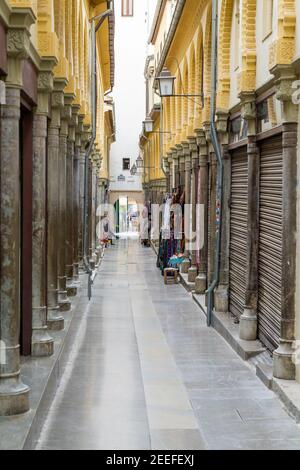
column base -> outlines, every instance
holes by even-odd
[[[77,296],[77,292],[78,288],[75,284],[72,283],[72,280],[67,286],[67,293],[68,297],[73,297]]]
[[[32,337],[32,342],[31,355],[34,357],[48,357],[53,355],[54,351],[54,341],[47,332],[47,326],[46,328],[37,330],[33,330]]]
[[[286,342],[281,340],[281,342],[277,350],[273,354],[273,374],[275,378],[286,380],[295,380],[296,374],[296,368],[293,357],[294,353],[292,346],[292,342]]]
[[[197,277],[198,271],[196,266],[191,266],[188,271],[188,282],[195,283]]]
[[[71,302],[69,301],[71,300],[67,300],[65,301],[60,301],[59,304],[59,311],[62,312],[69,312],[71,310],[72,306]]]
[[[58,307],[54,308],[48,308],[48,316],[47,325],[49,330],[56,331],[60,331],[64,329],[64,317],[60,315],[60,309],[61,308]]]
[[[91,260],[89,261],[90,267],[92,270],[95,270],[96,265],[96,261],[95,260]]]
[[[196,277],[195,282],[195,293],[199,295],[204,295],[206,291],[207,287],[207,278],[205,274],[203,273],[201,273]]]
[[[185,259],[181,265],[181,269],[180,269],[182,274],[188,274],[188,272],[190,268],[191,264],[190,265],[190,261],[189,259]]]
[[[29,411],[30,407],[29,402],[29,396],[30,388],[21,382],[19,377],[0,379],[0,416],[13,416],[23,414]]]
[[[219,285],[217,289],[216,290],[214,298],[214,303],[216,312],[222,312],[227,313],[228,311],[229,306],[228,297],[228,286],[226,285]]]
[[[79,263],[74,263],[73,266],[73,278],[75,282],[79,281]]]
[[[258,329],[257,320],[257,316],[255,312],[253,310],[245,308],[244,312],[240,319],[240,323],[239,328],[240,328],[239,335],[240,339],[247,341],[253,341],[257,340],[257,327]]]

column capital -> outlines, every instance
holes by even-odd
[[[54,80],[53,69],[55,62],[50,59],[46,59],[42,58],[40,64],[40,70],[38,76],[38,85],[37,83],[38,90],[38,102],[36,112],[38,114],[43,114],[49,116],[50,112],[50,96],[53,90],[54,86]]]
[[[229,113],[223,110],[220,110],[220,109],[216,111],[216,118],[217,116],[216,123],[216,128],[218,133],[223,134],[227,133],[228,131],[228,121]]]
[[[298,106],[294,101],[293,97],[295,90],[293,87],[293,83],[297,80],[297,77],[293,65],[276,65],[271,69],[271,73],[275,76],[276,98],[283,103],[282,109],[283,117],[283,122],[298,122]]]

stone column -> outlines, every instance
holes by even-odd
[[[76,133],[75,147],[74,162],[74,173],[73,196],[73,205],[74,209],[73,216],[73,230],[74,252],[73,262],[74,270],[74,282],[79,281],[79,266],[80,262],[79,253],[79,233],[80,201],[80,171],[81,149],[81,143],[80,134]]]
[[[172,193],[174,188],[173,185],[174,176],[173,178],[174,171],[173,162],[172,154],[170,154],[168,159],[169,171],[169,179],[168,188],[170,193]]]
[[[281,329],[280,345],[273,355],[274,377],[286,380],[295,380],[296,372],[295,362],[293,359],[294,350],[293,345],[295,339],[296,295],[296,245],[297,223],[297,148],[298,140],[297,132],[298,106],[293,103],[292,99],[292,95],[294,91],[292,85],[296,78],[293,69],[288,66],[276,66],[272,71],[276,79],[276,98],[282,102],[283,124],[283,215],[282,252],[282,296]]]
[[[178,153],[176,148],[172,148],[173,169],[173,173],[174,183],[176,190],[178,189],[180,185],[179,166],[179,162]]]
[[[296,203],[297,199],[296,195],[297,187],[297,122],[283,122],[283,226],[282,249],[282,300],[280,345],[273,355],[274,361],[274,377],[287,380],[295,380],[296,371],[293,356],[294,353],[293,344],[295,340],[295,320],[296,314],[295,310],[296,274],[296,244],[297,222]]]
[[[46,241],[47,236],[46,229],[46,197],[47,135],[47,130],[49,109],[49,92],[52,89],[53,79],[51,72],[41,72],[39,78],[39,85],[40,89],[38,97],[38,106],[34,117],[33,134],[33,219],[33,238],[32,242],[33,254],[32,263],[33,267],[32,282],[32,347],[31,354],[36,357],[45,356],[50,356],[53,354],[54,344],[53,340],[48,333],[47,320],[47,275],[46,262],[47,258]],[[44,88],[48,82],[48,90]]]
[[[201,130],[197,132],[197,142],[199,149],[199,165],[198,188],[198,203],[202,208],[203,221],[204,227],[198,226],[198,230],[202,230],[203,237],[202,241],[203,245],[200,250],[199,255],[199,273],[195,281],[195,290],[196,294],[204,294],[207,288],[207,267],[208,269],[207,258],[208,252],[207,248],[208,239],[207,235],[208,233],[207,229],[208,219],[208,149],[205,132]],[[198,224],[202,224],[200,220]]]
[[[196,137],[189,137],[189,146],[191,154],[192,169],[191,178],[191,189],[192,199],[190,202],[192,205],[192,231],[194,235],[191,241],[194,245],[193,249],[191,251],[191,266],[188,271],[188,281],[194,283],[196,279],[198,273],[197,262],[197,253],[196,249],[197,241],[196,235],[197,227],[197,207],[196,180],[198,171],[199,159],[197,141]]]
[[[246,282],[245,307],[243,314],[240,319],[240,338],[249,341],[257,339],[257,315],[258,293],[258,251],[259,229],[259,150],[256,143],[256,136],[252,136],[248,138],[248,199],[247,244],[247,259]]]
[[[185,186],[185,158],[182,145],[176,145],[177,151],[178,160],[179,180],[179,185],[183,190],[184,192]]]
[[[221,237],[220,262],[219,279],[219,284],[215,292],[215,308],[217,312],[223,312],[227,313],[229,308],[229,265],[230,233],[230,208],[231,186],[231,161],[227,144],[222,144],[223,172],[223,197],[222,214]],[[216,200],[216,204],[219,206],[220,202]],[[222,143],[222,136],[220,136],[220,140]]]
[[[58,166],[59,178],[59,198],[58,221],[59,225],[58,238],[58,275],[59,297],[59,303],[60,311],[69,311],[71,308],[71,303],[67,295],[66,259],[66,252],[67,248],[66,239],[67,217],[66,211],[67,181],[66,167],[67,163],[67,150],[68,128],[68,120],[69,116],[66,115],[66,106],[63,112],[65,116],[61,120],[59,143],[59,162]]]
[[[84,185],[85,163],[85,153],[84,148],[81,148],[79,164],[79,204],[80,202],[79,209],[79,219],[78,217],[79,223],[79,228],[78,232],[79,242],[79,260],[80,268],[82,268],[83,258],[83,228],[84,206]]]
[[[1,354],[0,373],[0,416],[19,414],[25,412],[29,409],[29,388],[20,381],[20,348],[19,344],[20,334],[20,284],[19,280],[20,270],[20,228],[19,224],[20,180],[19,131],[20,109],[20,88],[8,86],[6,90],[6,104],[1,106],[1,126],[0,153],[1,185],[0,189],[1,195],[1,222],[0,239],[1,247],[0,294],[0,350]]]
[[[258,294],[258,261],[259,219],[259,193],[260,177],[259,179],[260,166],[259,149],[256,142],[256,112],[255,97],[250,94],[243,94],[242,98],[243,102],[243,117],[247,120],[248,126],[248,204],[247,227],[247,256],[246,279],[245,307],[243,314],[240,319],[240,338],[244,340],[252,341],[257,339],[257,331],[258,327],[257,316]]]
[[[48,298],[48,328],[54,330],[62,330],[64,327],[64,319],[59,310],[58,287],[58,259],[59,237],[59,221],[58,217],[59,201],[59,168],[60,138],[59,134],[61,119],[60,121],[61,110],[64,105],[63,91],[58,86],[52,94],[52,111],[51,120],[48,129],[48,145],[47,168],[47,211],[48,215],[47,226],[47,276]]]
[[[89,172],[88,177],[88,211],[87,228],[88,232],[87,247],[87,254],[89,261],[92,261],[92,214],[93,206],[92,202],[93,196],[93,165],[91,160],[89,161],[88,172]],[[94,268],[94,265],[91,267]]]
[[[171,192],[170,179],[170,169],[169,160],[170,159],[166,158],[163,160],[165,161],[165,165],[166,181],[166,192],[169,193]]]
[[[74,261],[74,244],[75,240],[74,235],[74,216],[75,212],[74,203],[74,164],[75,142],[75,128],[73,125],[69,125],[69,132],[67,146],[66,178],[66,187],[67,191],[66,198],[66,265],[67,287],[67,292],[70,297],[76,296],[77,292],[77,288],[73,281],[75,272]]]
[[[188,142],[182,142],[184,159],[185,177],[185,185],[184,183],[185,191],[185,205],[186,207],[184,213],[185,225],[184,229],[185,233],[185,261],[181,265],[181,273],[187,274],[190,267],[190,262],[189,255],[190,257],[189,247],[190,239],[189,241],[190,235],[190,219],[191,215],[188,207],[191,202],[191,155],[189,146]]]
[[[210,166],[210,192],[209,190],[210,204],[209,212],[210,218],[210,240],[209,244],[210,254],[208,262],[208,280],[210,284],[214,280],[215,265],[215,258],[216,236],[216,192],[217,170],[217,159],[215,154],[212,148],[209,156]]]

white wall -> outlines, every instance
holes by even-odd
[[[142,190],[141,177],[132,177],[128,171],[124,172],[122,166],[123,158],[131,158],[131,167],[139,156],[139,135],[141,131],[141,123],[145,117],[145,89],[144,68],[147,51],[147,43],[149,32],[149,24],[152,20],[157,0],[134,0],[134,17],[121,17],[121,0],[115,0],[116,30],[115,45],[116,77],[113,95],[116,107],[116,141],[111,148],[110,171],[110,189],[114,191],[135,191]],[[117,181],[119,175],[123,174],[126,178],[126,183],[121,183]]]
[[[269,71],[269,50],[270,46],[273,42],[277,36],[278,26],[278,0],[274,0],[273,20],[273,24],[272,33],[266,38],[263,37],[263,25],[264,17],[263,19],[261,8],[257,7],[256,24],[257,52],[257,65],[256,69],[257,73],[257,89],[273,78]]]

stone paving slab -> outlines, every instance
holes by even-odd
[[[81,339],[70,348],[70,361],[45,425],[38,448],[45,449],[153,449],[157,450],[182,449],[300,449],[300,428],[286,412],[280,401],[256,376],[254,371],[241,359],[215,330],[207,328],[205,316],[182,286],[165,286],[160,272],[156,267],[156,257],[151,249],[142,248],[137,241],[121,241],[108,250],[95,286],[94,295]],[[79,315],[76,319],[79,330],[82,322]]]

